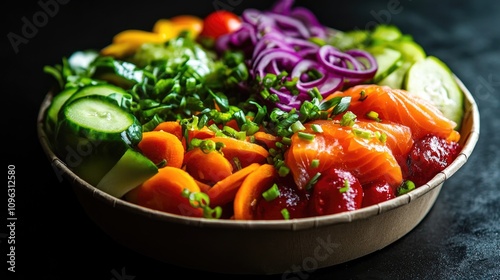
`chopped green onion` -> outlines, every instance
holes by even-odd
[[[350,127],[353,126],[356,120],[357,116],[353,113],[351,111],[347,111],[342,117],[341,122],[340,120],[340,125],[342,126],[346,126]]]
[[[320,102],[323,98],[320,92],[317,87],[312,88],[311,90],[307,91],[308,96],[309,95],[311,99],[316,98],[317,98]]]
[[[344,181],[344,187],[340,188],[339,191],[340,193],[344,193],[348,191],[350,187],[350,184],[348,180],[346,178]]]
[[[216,150],[216,144],[213,140],[209,139],[201,141],[201,142],[198,147],[206,154],[210,153],[211,152]]]
[[[277,79],[277,76],[273,74],[269,73],[267,73],[263,79],[262,81],[262,85],[267,88],[268,88],[272,87],[275,83]]]
[[[282,143],[285,145],[289,146],[291,143],[291,138],[287,137],[282,137],[281,142]]]
[[[314,132],[318,133],[322,133],[323,131],[322,127],[320,125],[316,124],[312,124],[311,127]]]
[[[358,128],[353,128],[352,131],[355,136],[365,139],[369,139],[373,136],[373,132],[369,130],[366,130]]]
[[[403,195],[407,193],[408,193],[414,189],[415,189],[415,184],[411,181],[409,180],[405,180],[397,189],[397,196]]]
[[[367,113],[366,116],[370,119],[374,120],[378,122],[382,121],[381,120],[379,117],[379,114],[378,113],[374,111],[371,111]]]
[[[274,183],[271,188],[268,189],[262,193],[262,197],[268,202],[273,200],[278,197],[279,197],[280,193],[278,186],[276,183]]]
[[[301,139],[309,141],[311,141],[315,139],[315,135],[313,134],[303,132],[299,131],[298,133],[298,137]]]
[[[202,192],[192,192],[187,189],[183,189],[181,196],[188,198],[190,205],[194,208],[203,208],[203,213],[205,218],[216,219],[220,218],[222,213],[222,208],[219,206],[212,208],[210,206],[210,198],[206,193]]]
[[[320,171],[319,173],[318,171],[309,181],[306,185],[305,188],[306,190],[310,190],[317,182],[318,180],[321,175]]]
[[[285,220],[289,220],[290,219],[290,215],[289,211],[285,208],[284,207],[281,211],[281,213],[283,217]]]
[[[290,170],[287,166],[283,165],[281,166],[280,166],[278,170],[278,174],[280,177],[284,177],[289,174]]]
[[[311,163],[310,167],[312,168],[316,168],[318,167],[320,163],[319,159],[315,159],[311,161]]]
[[[296,121],[296,122],[292,124],[290,128],[291,128],[292,132],[295,133],[299,131],[305,130],[305,126],[300,121]]]
[[[360,95],[359,101],[364,101],[368,96],[366,94],[365,90],[361,90]]]
[[[280,149],[286,148],[285,147],[285,145],[283,143],[279,142],[275,142],[275,146]]]
[[[378,130],[377,132],[376,130],[375,135],[380,142],[382,143],[386,143],[387,138],[387,134],[385,133],[380,133]]]

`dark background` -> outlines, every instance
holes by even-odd
[[[2,157],[5,165],[16,165],[16,273],[7,273],[7,227],[0,226],[1,279],[138,279],[177,279],[179,275],[190,277],[228,279],[253,277],[218,275],[175,267],[138,254],[118,244],[91,221],[80,206],[68,182],[57,179],[38,141],[36,130],[36,120],[39,107],[53,80],[42,71],[43,66],[57,64],[73,51],[93,48],[98,49],[110,43],[112,36],[125,29],[137,29],[150,30],[156,20],[180,14],[194,14],[202,17],[222,3],[236,14],[249,7],[261,9],[269,8],[273,1],[226,0],[216,1],[136,1],[129,4],[125,1],[68,1],[43,0],[39,1],[11,1],[9,6],[3,6],[1,57],[2,61],[1,107]],[[310,8],[324,24],[340,30],[359,29],[378,23],[394,23],[421,44],[429,54],[441,58],[465,84],[477,101],[481,116],[481,135],[473,153],[463,168],[447,181],[432,210],[417,227],[401,239],[380,251],[350,262],[290,277],[287,279],[500,279],[500,176],[498,171],[500,166],[500,124],[499,120],[500,104],[499,92],[500,84],[500,5],[494,0],[470,1],[367,0],[363,1],[296,1],[296,4]],[[32,32],[25,42],[16,47],[7,39],[10,32],[21,35],[26,18],[30,21],[43,10],[40,3],[57,3],[58,10],[49,15],[46,22]],[[6,213],[7,198],[5,189],[3,199],[1,213]],[[281,275],[256,277],[260,279],[282,279]],[[7,224],[3,218],[1,224]]]

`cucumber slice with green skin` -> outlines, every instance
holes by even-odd
[[[385,47],[382,46],[378,47],[372,47],[367,50],[373,55],[377,62],[378,66],[377,70],[372,80],[375,83],[377,83],[383,79],[388,76],[400,66],[402,62],[402,55],[400,51]]]
[[[391,73],[386,77],[380,81],[379,82],[378,84],[388,86],[395,89],[403,88],[403,84],[408,70],[411,67],[412,63],[410,62],[405,61],[401,63],[401,64],[396,70]]]
[[[54,135],[55,131],[58,120],[58,114],[60,109],[63,105],[79,88],[67,88],[58,93],[59,94],[54,95],[48,108],[47,109],[45,117],[45,129],[48,135]]]
[[[94,95],[90,95],[73,100],[65,105],[60,112],[58,118],[65,121],[68,125],[68,130],[64,133],[70,133],[87,138],[94,141],[100,141],[104,140],[113,141],[125,141],[131,145],[136,145],[142,138],[142,126],[137,118],[130,112],[115,103],[115,100],[108,96]]]
[[[441,112],[448,118],[457,124],[456,129],[459,131],[464,113],[464,95],[457,83],[452,72],[444,62],[433,56],[428,57],[413,64],[408,71],[405,82],[405,87],[408,91],[413,92],[429,100],[436,105]]]
[[[158,172],[158,168],[154,163],[141,153],[132,149],[127,149],[126,151],[120,159],[103,177],[96,186],[99,189],[115,197],[119,198],[123,197],[126,193],[135,188]]]
[[[420,60],[424,59],[428,56],[427,55],[423,48],[417,43],[411,40],[400,40],[402,41],[392,42],[389,45],[389,46],[401,52],[402,55],[404,60],[413,63]]]
[[[400,39],[403,35],[401,31],[397,26],[393,25],[379,24],[374,29],[371,34],[371,36],[372,40],[377,41],[375,42],[380,41],[384,42],[388,41],[392,41]]]
[[[116,104],[114,100],[109,97],[97,95],[90,95],[73,100],[62,108],[58,115],[59,120],[55,140],[55,149],[57,153],[70,169],[83,179],[95,186],[102,178],[116,163],[122,157],[126,150],[138,144],[142,138],[142,126],[134,115]]]
[[[118,104],[124,108],[129,108],[132,101],[132,95],[122,88],[111,84],[97,84],[93,85],[88,85],[81,88],[76,92],[67,100],[66,104],[76,99],[87,96],[92,95],[96,95],[107,96],[113,98],[116,102]]]

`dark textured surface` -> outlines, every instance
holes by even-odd
[[[43,9],[36,1],[23,1],[4,9],[3,34],[1,53],[3,70],[2,89],[2,118],[3,140],[2,159],[5,165],[16,165],[16,273],[7,273],[5,258],[7,251],[6,227],[0,229],[1,252],[0,279],[177,279],[176,275],[225,279],[236,278],[181,269],[141,256],[117,244],[88,219],[67,182],[58,182],[36,138],[36,117],[39,107],[51,81],[42,71],[43,65],[59,63],[61,57],[76,50],[101,47],[109,43],[114,34],[127,28],[150,29],[157,19],[183,13],[202,15],[214,9],[214,3],[234,3],[236,13],[247,7],[266,8],[270,2],[260,1],[181,1],[178,8],[169,7],[173,2],[139,1],[132,7],[124,2],[68,1],[49,17],[15,52],[6,35],[10,32],[20,33],[24,23],[23,18],[31,19]],[[500,123],[497,118],[500,107],[500,5],[494,0],[474,1],[438,1],[385,0],[381,1],[348,1],[344,3],[328,4],[324,1],[297,1],[315,12],[324,24],[342,30],[362,28],[378,22],[396,24],[406,33],[410,34],[431,54],[444,60],[471,92],[478,104],[481,117],[481,134],[475,150],[463,168],[447,181],[430,213],[415,229],[401,239],[380,251],[345,264],[296,275],[255,277],[263,279],[500,279],[500,151]],[[204,252],[193,252],[203,258],[210,257]],[[3,201],[1,213],[8,207]]]

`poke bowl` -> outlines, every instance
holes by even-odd
[[[138,190],[164,166],[157,164],[152,168],[153,172],[135,184],[133,189],[116,191],[113,184],[132,178],[123,172],[118,174],[121,179],[103,180],[108,173],[102,174],[100,180],[93,180],[103,166],[92,161],[91,171],[83,172],[73,164],[85,151],[71,154],[63,153],[75,137],[55,137],[56,131],[69,130],[71,126],[57,125],[47,120],[56,98],[63,90],[50,91],[41,105],[37,122],[37,130],[40,143],[56,173],[70,183],[87,215],[108,235],[125,247],[149,257],[185,268],[219,273],[240,274],[283,274],[332,266],[353,260],[383,249],[410,232],[421,222],[433,206],[446,181],[463,167],[473,151],[479,136],[479,112],[473,96],[459,78],[450,72],[449,76],[455,84],[462,99],[456,132],[460,136],[454,138],[460,147],[452,161],[423,182],[416,185],[405,185],[405,189],[388,199],[347,210],[291,217],[294,213],[282,213],[284,218],[280,219],[263,214],[257,219],[248,218],[248,211],[230,210],[230,214],[223,218],[204,217],[197,211],[198,215],[186,215],[167,211],[136,202]],[[350,83],[359,79],[360,88],[371,85],[378,70],[367,67],[358,69],[362,74],[350,77]],[[105,48],[107,52],[106,58],[121,55],[139,46],[135,43]],[[113,76],[110,72],[94,71],[118,87],[128,83],[127,90],[134,88],[128,84],[131,80],[116,79],[116,68]],[[279,1],[273,8],[274,12],[283,15],[291,10],[291,1]],[[355,85],[335,89],[323,97],[327,101],[330,95],[357,89]],[[249,10],[245,20],[250,22],[258,16],[258,11]],[[247,183],[242,179],[235,190],[252,187],[254,183]],[[411,87],[406,75],[400,77],[399,86]],[[295,179],[303,183],[303,176],[309,176],[307,183],[313,179],[311,174],[300,173]],[[392,49],[375,58],[386,59],[392,54]],[[411,67],[400,58],[397,66],[406,65],[405,74]],[[80,100],[100,101],[100,98],[73,99],[75,104]],[[312,16],[302,9],[297,9],[296,15],[305,15]],[[382,69],[386,60],[377,60],[378,69]],[[294,102],[283,103],[282,110],[287,110]],[[87,130],[85,136],[95,136],[98,132]],[[345,40],[344,33],[340,32],[333,37]],[[383,85],[383,89],[389,91],[400,88]],[[65,117],[61,110],[55,115],[59,120]],[[369,52],[349,52],[355,57]],[[182,178],[171,176],[171,182],[182,181]],[[228,204],[232,205],[236,195],[234,191]],[[205,252],[207,257],[201,258],[195,252]],[[377,81],[387,81],[386,77],[378,76]],[[389,67],[391,72],[397,73],[395,65]],[[332,29],[326,28],[327,34],[336,32]],[[65,143],[62,149],[57,147],[60,142]],[[221,101],[212,95],[214,103]],[[184,198],[191,197],[189,193],[183,193]],[[127,138],[127,145],[135,140]],[[197,161],[196,168],[204,168]],[[307,80],[302,85],[313,84]],[[194,208],[199,210],[201,201]],[[100,55],[92,53],[94,59]],[[380,49],[372,46],[372,51]],[[210,196],[214,201],[218,196]],[[288,99],[295,102],[300,99]],[[258,73],[264,71],[260,67]],[[214,188],[215,184],[206,188]],[[218,210],[226,211],[225,207]],[[80,51],[77,56],[82,57]],[[80,91],[75,89],[74,94]]]

